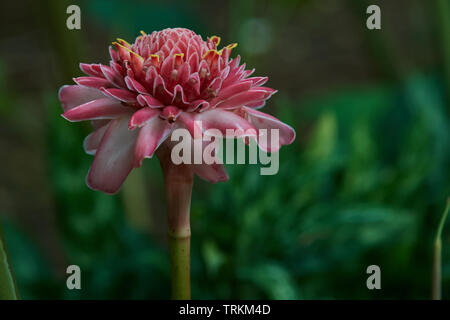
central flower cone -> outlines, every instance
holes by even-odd
[[[87,76],[75,78],[76,85],[63,86],[60,90],[59,97],[64,110],[63,117],[70,121],[92,120],[94,130],[84,141],[85,152],[96,155],[87,177],[87,184],[93,189],[111,193],[116,193],[131,170],[142,165],[143,158],[151,158],[159,146],[165,142],[175,128],[186,128],[193,136],[195,121],[202,121],[202,130],[217,129],[226,135],[226,129],[241,130],[279,129],[279,146],[289,144],[295,139],[295,133],[292,128],[273,117],[258,110],[276,90],[263,86],[268,77],[250,77],[254,70],[247,70],[244,64],[240,65],[240,57],[230,58],[231,53],[236,44],[231,44],[219,49],[220,37],[214,36],[205,41],[191,30],[180,28],[173,28],[139,36],[132,45],[119,38],[110,49],[111,60],[109,66],[98,64],[80,64],[80,68]],[[206,180],[214,183],[229,179],[222,164],[190,165],[194,173]],[[278,151],[272,149],[266,144],[259,144],[265,151]]]

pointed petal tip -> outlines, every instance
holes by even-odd
[[[110,188],[103,188],[95,185],[92,180],[89,176],[90,172],[90,168],[87,175],[86,174],[85,182],[88,188],[94,191],[99,191],[104,193],[108,195],[113,195],[117,194],[120,190],[120,187],[116,189],[114,188],[108,189]]]

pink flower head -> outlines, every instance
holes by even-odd
[[[279,145],[291,144],[295,137],[294,130],[274,117],[256,110],[264,105],[266,100],[277,91],[263,86],[268,77],[250,77],[254,70],[246,70],[245,64],[240,65],[240,56],[231,60],[230,55],[236,44],[232,44],[217,50],[221,39],[215,35],[205,41],[191,30],[180,28],[172,28],[139,36],[132,45],[119,38],[110,49],[111,60],[108,66],[100,64],[80,64],[80,68],[87,76],[74,78],[76,85],[63,86],[58,93],[64,112],[62,116],[69,121],[79,121],[90,120],[95,130],[87,136],[84,142],[85,152],[96,155],[87,177],[87,184],[93,189],[109,193],[116,193],[131,170],[142,165],[143,158],[151,158],[159,146],[165,142],[175,128],[186,128],[192,134],[196,121],[202,121],[202,130],[213,128],[220,130],[225,136],[226,129],[242,130],[279,129]],[[226,181],[228,177],[222,164],[191,165],[193,171],[202,178],[211,182]]]

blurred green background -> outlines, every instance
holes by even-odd
[[[367,2],[360,0],[280,1],[254,0],[164,1],[138,0],[47,1],[3,1],[0,5],[0,147],[2,153],[0,171],[0,219],[22,299],[104,299],[169,299],[169,269],[162,174],[157,159],[145,161],[142,168],[133,172],[118,196],[108,196],[85,187],[85,176],[93,158],[82,151],[82,139],[90,131],[89,124],[70,124],[61,117],[56,90],[80,74],[78,62],[108,64],[108,46],[117,36],[132,42],[142,29],[148,32],[169,27],[189,27],[203,36],[220,35],[224,44],[238,42],[237,51],[249,67],[256,67],[256,75],[270,76],[269,86],[280,90],[263,109],[296,128],[297,141],[280,151],[280,172],[274,176],[260,176],[258,165],[227,165],[230,182],[210,185],[196,178],[192,206],[192,298],[211,299],[429,299],[430,295],[433,239],[450,190],[450,17],[450,0],[369,1],[382,9],[382,31],[366,30]],[[443,235],[443,299],[450,298],[450,231],[447,225]],[[70,264],[82,267],[82,290],[67,290],[65,269]],[[66,6],[76,3],[81,7],[82,30],[66,29]],[[382,290],[366,289],[366,267],[373,264],[380,265]]]

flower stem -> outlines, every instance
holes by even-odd
[[[446,208],[441,218],[435,240],[434,247],[433,267],[432,276],[432,300],[441,300],[441,254],[442,242],[441,237],[443,228],[450,208],[450,197],[447,201]]]
[[[169,157],[170,152],[162,150],[158,155],[163,171],[165,183],[168,223],[168,239],[171,268],[171,279],[172,299],[177,300],[187,300],[191,298],[190,285],[190,240],[191,236],[190,223],[190,206],[193,182],[193,174],[190,168],[184,165],[174,165]]]
[[[13,274],[6,249],[5,243],[2,232],[0,227],[0,300],[16,300],[19,298],[15,280]]]
[[[175,237],[169,235],[169,249],[171,268],[171,280],[172,300],[188,300],[191,298],[190,285],[190,237],[183,238],[179,238]]]

